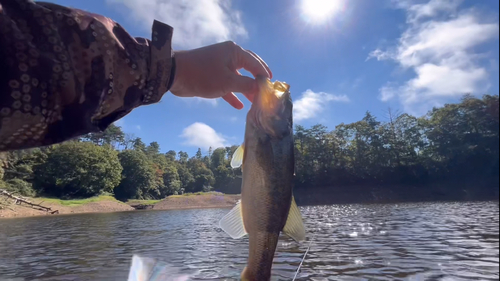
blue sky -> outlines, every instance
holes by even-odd
[[[333,129],[336,125],[360,120],[368,110],[383,120],[388,108],[421,116],[434,106],[456,101],[467,92],[479,95],[499,93],[499,44],[499,1],[456,0],[404,1],[380,0],[256,0],[252,1],[236,0],[59,0],[53,2],[86,10],[108,16],[125,27],[132,36],[150,38],[152,20],[156,19],[174,26],[174,49],[190,49],[231,39],[240,45],[257,53],[267,62],[274,74],[274,79],[290,83],[295,108],[294,115],[295,123],[307,127],[319,123]],[[239,112],[221,100],[181,99],[167,93],[159,104],[138,108],[117,123],[126,132],[142,138],[146,143],[157,141],[164,152],[171,149],[187,151],[192,156],[199,146],[205,150],[210,146],[238,144],[243,140],[245,117],[251,104],[239,94],[246,107]]]

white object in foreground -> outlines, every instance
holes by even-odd
[[[157,261],[151,258],[141,257],[135,254],[132,259],[132,264],[129,272],[128,281],[185,281],[189,280],[189,275],[182,275],[179,273],[179,269],[172,267],[165,263]]]

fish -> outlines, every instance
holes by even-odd
[[[242,174],[241,199],[227,214],[220,219],[219,226],[222,230],[234,239],[239,239],[248,235],[249,247],[249,253],[246,264],[240,276],[242,281],[266,281],[270,280],[273,261],[277,246],[280,232],[298,242],[305,240],[306,233],[301,213],[295,201],[293,194],[295,171],[293,124],[293,104],[290,91],[290,85],[280,81],[271,82],[268,78],[256,77],[259,92],[255,97],[251,107],[247,114],[245,127],[244,142],[235,150],[230,163],[232,168],[241,168]]]

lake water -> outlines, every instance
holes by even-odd
[[[297,280],[499,280],[499,203],[483,203],[433,203],[390,205],[348,205],[301,207],[308,233],[308,239],[312,238],[311,247]],[[237,280],[247,258],[247,239],[233,240],[218,229],[217,222],[229,209],[208,209],[204,210],[153,211],[44,217],[0,220],[0,280],[126,280],[132,256],[136,254],[160,259],[192,276],[192,280]],[[273,280],[291,280],[309,243],[298,244],[283,236],[279,244],[273,268]]]

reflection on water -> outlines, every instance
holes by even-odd
[[[310,240],[314,236],[311,248],[297,280],[499,280],[499,203],[426,203],[422,204],[383,205],[348,205],[301,207]],[[233,240],[218,229],[217,222],[229,209],[129,212],[123,213],[62,216],[0,220],[0,280],[126,280],[131,260],[133,254],[156,258],[180,268],[182,273],[191,275],[193,280],[237,280],[247,258],[247,239]],[[300,245],[283,236],[280,242],[273,269],[273,280],[291,280],[308,245],[308,241]]]

